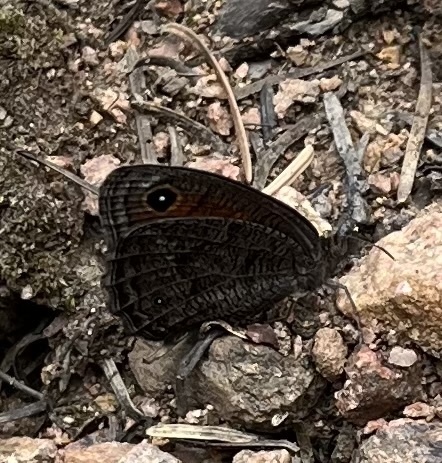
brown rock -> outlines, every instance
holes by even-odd
[[[180,463],[181,460],[179,460],[173,456],[144,441],[139,444],[135,446],[118,461],[118,463]]]
[[[230,158],[218,156],[206,156],[204,157],[200,157],[186,164],[187,167],[189,167],[215,173],[235,180],[240,180],[240,168],[232,164],[232,159]]]
[[[280,119],[284,118],[285,115],[290,106],[296,101],[306,103],[314,103],[319,95],[320,92],[318,80],[311,81],[307,81],[299,79],[287,79],[279,84],[279,90],[273,99],[275,107],[275,111]]]
[[[220,102],[215,102],[210,104],[207,110],[207,118],[209,122],[210,128],[215,132],[226,136],[230,134],[230,131],[233,126],[233,122],[229,113],[225,107],[221,106]]]
[[[0,439],[0,462],[22,463],[45,462],[49,463],[54,462],[57,452],[57,447],[50,439],[33,439],[29,437],[14,437],[7,439]]]
[[[435,408],[423,402],[416,402],[416,403],[409,405],[405,407],[403,412],[404,416],[411,418],[426,418],[430,420],[434,417],[435,413]]]
[[[320,328],[315,336],[315,341],[313,349],[313,354],[317,370],[328,380],[333,381],[343,372],[347,354],[347,348],[341,335],[336,329],[328,328]]]
[[[442,461],[442,423],[428,423],[423,420],[416,421],[409,419],[400,419],[392,421],[366,440],[360,447],[358,453],[353,456],[352,463],[439,463]]]
[[[135,446],[127,443],[110,442],[95,444],[86,447],[84,444],[77,442],[67,446],[64,451],[64,463],[92,463],[96,462],[119,463],[123,457],[127,455],[130,450]]]
[[[191,396],[201,408],[208,403],[212,405],[220,417],[233,424],[245,426],[249,429],[272,429],[281,423],[287,424],[303,417],[310,412],[307,404],[314,404],[313,397],[317,397],[324,387],[324,382],[316,373],[310,361],[301,354],[297,357],[293,354],[284,357],[273,349],[266,346],[247,343],[234,336],[227,336],[215,341],[210,348],[208,359],[202,362],[189,382],[193,393]]]
[[[345,368],[348,378],[343,389],[335,394],[337,408],[346,419],[358,425],[363,425],[369,421],[382,417],[391,412],[397,410],[408,403],[420,399],[423,395],[420,370],[416,368],[402,369],[394,369],[383,365],[379,354],[371,350],[366,346],[362,346],[359,351],[352,354],[349,360],[349,366]]]
[[[245,450],[240,452],[234,456],[232,463],[291,463],[292,459],[288,451],[284,449],[280,450],[268,451],[259,451],[257,452],[249,450]]]
[[[160,342],[149,341],[137,339],[133,349],[128,355],[129,365],[140,387],[148,394],[155,397],[162,397],[168,386],[174,384],[180,360],[192,346],[185,341],[181,342],[174,346],[165,346]]]
[[[331,224],[321,217],[321,216],[313,207],[309,200],[301,193],[294,188],[286,185],[279,189],[273,196],[298,211],[313,224],[321,236],[326,235],[332,230]]]
[[[260,113],[258,108],[248,108],[242,115],[242,120],[244,124],[257,125],[261,124],[261,118]]]
[[[347,286],[355,303],[359,318],[363,325],[369,326],[377,320],[383,323],[422,347],[438,350],[442,349],[442,312],[441,308],[442,286],[442,205],[434,204],[400,231],[392,233],[376,243],[387,250],[395,257],[394,261],[378,248],[373,248],[368,255],[361,260],[359,266],[353,268],[348,275],[341,278],[340,282]],[[338,301],[338,306],[347,316],[352,316],[353,309],[347,297],[341,291]]]
[[[88,160],[81,166],[80,170],[86,181],[92,185],[96,186],[100,186],[108,175],[120,165],[120,160],[110,155],[104,154]],[[93,215],[98,215],[98,196],[90,192],[85,192],[85,199],[83,205],[84,209]]]

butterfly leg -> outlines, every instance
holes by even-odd
[[[344,284],[334,281],[330,280],[326,282],[325,281],[325,285],[329,286],[330,288],[343,290],[346,296],[349,300],[352,310],[353,317],[357,325],[359,332],[360,339],[359,342],[360,344],[362,341],[362,325],[357,309],[356,305],[354,301],[348,288]]]
[[[189,352],[183,357],[180,363],[176,377],[176,388],[175,388],[177,404],[177,412],[179,416],[184,416],[187,410],[187,398],[185,388],[185,382],[214,340],[224,335],[225,334],[225,330],[219,328],[215,328],[203,334],[203,338],[199,339]]]

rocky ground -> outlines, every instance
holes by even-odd
[[[223,2],[164,0],[127,4],[102,0],[0,1],[0,206],[0,375],[0,462],[176,461],[180,462],[385,462],[434,463],[442,461],[442,204],[440,200],[442,161],[442,11],[437,1],[284,1],[280,2],[227,0]],[[306,145],[314,147],[314,157],[307,170],[275,194],[284,201],[297,205],[325,235],[337,227],[346,205],[346,168],[330,105],[340,102],[356,152],[363,154],[359,186],[366,213],[358,235],[379,245],[340,265],[339,282],[347,286],[355,306],[344,292],[326,286],[302,299],[284,301],[281,318],[254,332],[258,338],[273,339],[272,343],[247,342],[234,334],[218,339],[187,382],[188,414],[183,418],[177,414],[173,385],[177,364],[186,346],[178,345],[160,357],[153,355],[162,344],[126,336],[120,320],[110,316],[100,284],[103,250],[95,196],[64,177],[16,154],[23,149],[48,160],[98,186],[114,167],[128,163],[159,162],[210,170],[244,181],[237,134],[224,90],[199,52],[174,34],[162,33],[160,25],[177,20],[201,35],[229,78],[247,132],[255,166],[254,186],[261,189],[286,169]],[[409,175],[414,180],[411,194],[399,201]],[[408,153],[420,153],[416,169],[410,168]],[[410,128],[417,106],[415,121],[428,120],[428,127]],[[252,432],[267,441],[250,444]],[[127,11],[135,12],[121,30]],[[426,132],[423,146],[413,142]],[[29,387],[10,382],[13,377]]]

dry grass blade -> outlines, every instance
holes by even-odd
[[[109,381],[117,399],[123,408],[129,416],[136,420],[150,420],[150,418],[146,416],[136,408],[131,399],[128,391],[119,373],[114,361],[111,359],[104,359],[101,365],[106,377]]]
[[[215,445],[221,447],[244,447],[275,448],[284,448],[294,453],[299,452],[299,448],[295,443],[284,440],[268,440],[255,435],[232,429],[220,426],[205,426],[185,424],[158,424],[147,429],[146,434],[151,437],[186,440],[200,441],[204,441],[206,445]]]
[[[421,150],[425,137],[429,114],[432,103],[432,77],[431,62],[427,51],[422,41],[422,37],[419,37],[419,46],[421,65],[421,83],[415,111],[413,123],[410,132],[410,136],[407,144],[399,182],[397,199],[399,203],[405,202],[411,193],[414,181]]]
[[[258,437],[252,434],[244,433],[240,431],[220,426],[204,426],[185,424],[158,424],[147,429],[146,434],[152,437],[186,439],[204,440],[234,443],[244,443],[258,441]]]
[[[261,191],[265,193],[272,195],[274,194],[284,186],[293,183],[296,178],[300,176],[311,163],[314,157],[314,150],[312,146],[308,144],[301,152],[283,171],[280,175]]]
[[[230,107],[240,150],[245,178],[248,183],[251,183],[253,174],[251,158],[247,136],[241,116],[233,91],[227,78],[224,72],[221,68],[218,62],[209,49],[193,31],[182,25],[173,23],[165,26],[165,30],[182,38],[194,44],[213,68],[218,79],[225,90]]]

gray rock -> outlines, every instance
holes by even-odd
[[[192,396],[200,407],[209,403],[214,407],[220,417],[232,424],[258,430],[271,430],[280,425],[284,426],[294,421],[302,419],[308,414],[324,387],[325,381],[316,373],[310,360],[301,354],[298,358],[293,354],[286,357],[269,347],[247,343],[236,337],[228,336],[217,340],[212,344],[208,359],[203,361],[191,379]]]
[[[389,422],[388,425],[377,431],[375,435],[370,437],[360,446],[359,450],[352,459],[352,463],[440,463],[442,460],[442,424],[438,422],[432,423],[428,423],[423,420],[400,419]]]

